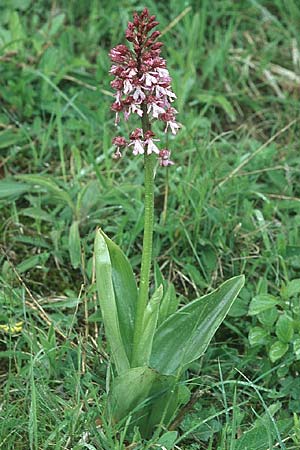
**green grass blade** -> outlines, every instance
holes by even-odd
[[[70,206],[71,209],[74,210],[74,205],[71,197],[67,191],[59,187],[55,181],[52,178],[41,175],[29,174],[19,175],[18,174],[17,178],[23,181],[27,182],[31,184],[40,186],[46,189],[47,192],[51,193],[54,197],[58,199],[64,203]]]
[[[71,226],[70,228],[69,235],[69,251],[71,262],[72,265],[75,269],[79,267],[81,262],[81,249],[80,238],[79,227],[79,223],[78,221],[74,221]]]
[[[0,200],[3,199],[12,199],[17,198],[23,194],[27,192],[30,192],[31,188],[31,186],[27,184],[14,181],[13,181],[9,179],[5,179],[0,181]]]

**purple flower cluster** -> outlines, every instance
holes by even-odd
[[[175,121],[177,112],[171,105],[176,97],[171,88],[171,78],[166,67],[166,62],[160,55],[162,43],[157,41],[160,31],[150,31],[158,24],[154,16],[150,16],[146,7],[140,14],[134,13],[133,22],[129,22],[126,32],[126,38],[131,44],[131,48],[121,44],[112,49],[109,55],[113,63],[110,72],[116,78],[110,83],[115,92],[115,100],[111,108],[116,114],[115,125],[119,123],[121,111],[126,121],[132,113],[142,118],[145,114],[150,124],[155,120],[163,121],[165,133],[169,128],[172,133],[176,134],[181,125]],[[151,130],[138,128],[131,133],[129,142],[122,136],[115,137],[112,142],[117,148],[113,158],[118,159],[122,156],[121,150],[127,146],[133,148],[133,155],[156,153],[162,166],[167,166],[174,163],[169,159],[171,152],[167,149],[159,150],[156,144],[160,139],[154,139],[155,135]]]

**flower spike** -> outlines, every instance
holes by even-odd
[[[159,24],[146,8],[139,14],[136,11],[133,15],[133,21],[129,22],[125,34],[128,45],[120,44],[113,48],[109,54],[112,64],[110,72],[114,77],[111,86],[115,91],[115,101],[110,108],[116,113],[115,122],[116,126],[120,120],[120,113],[123,113],[126,122],[131,115],[136,115],[143,119],[147,115],[148,129],[144,129],[144,137],[141,129],[137,128],[131,135],[129,146],[133,146],[133,155],[156,153],[159,159],[160,165],[167,166],[173,163],[169,159],[170,151],[165,149],[160,151],[155,143],[160,139],[154,139],[154,134],[150,129],[151,125],[155,120],[164,123],[164,132],[171,131],[175,136],[181,126],[176,120],[177,111],[171,105],[176,97],[172,90],[171,80],[165,59],[161,57],[161,48],[163,44],[157,40],[160,35],[160,31],[152,31]],[[117,150],[114,156],[115,160],[121,156],[120,149],[125,147],[116,141]]]

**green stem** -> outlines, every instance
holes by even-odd
[[[152,256],[153,229],[154,217],[154,171],[155,159],[153,155],[147,155],[145,152],[144,159],[145,183],[144,212],[144,230],[142,256],[141,271],[139,293],[136,308],[133,346],[132,359],[132,367],[136,367],[139,366],[139,356],[138,347],[143,331],[143,325],[144,313],[147,305],[149,294],[149,289],[150,275]],[[145,105],[143,105],[143,112],[142,123],[144,135],[150,128],[150,124]]]

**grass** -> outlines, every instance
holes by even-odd
[[[143,203],[143,176],[140,160],[128,156],[116,164],[112,159],[113,116],[110,110],[111,98],[108,50],[123,39],[123,32],[133,10],[141,6],[134,0],[122,3],[93,1],[57,2],[9,0],[0,4],[0,242],[2,253],[0,257],[0,324],[12,326],[23,321],[22,332],[0,330],[0,448],[4,450],[51,449],[146,449],[163,448],[229,450],[280,448],[299,449],[299,362],[291,352],[272,364],[264,347],[249,345],[248,332],[258,321],[247,313],[252,297],[264,291],[277,296],[283,284],[299,277],[300,260],[299,209],[299,98],[300,72],[299,9],[296,0],[256,1],[192,1],[144,2],[160,21],[164,48],[178,100],[176,104],[183,127],[176,139],[168,139],[176,165],[168,171],[157,170],[154,257],[164,276],[174,282],[183,302],[210,290],[228,277],[244,272],[247,282],[238,301],[207,352],[189,371],[186,380],[194,393],[194,405],[187,411],[179,428],[142,443],[137,433],[130,443],[125,440],[124,431],[106,420],[106,389],[111,373],[95,292],[92,253],[94,230],[99,225],[122,247],[139,274]]]

